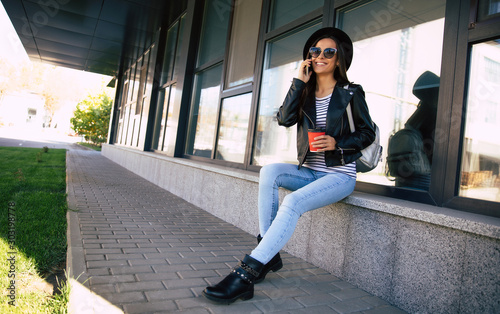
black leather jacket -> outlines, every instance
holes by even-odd
[[[328,109],[326,124],[326,134],[334,137],[337,142],[337,150],[325,151],[325,158],[326,166],[330,167],[348,164],[358,159],[361,155],[360,151],[371,144],[375,138],[375,131],[365,99],[364,91],[360,85],[353,84],[349,84],[349,88],[345,90],[344,86],[335,86]],[[278,123],[282,126],[290,127],[297,124],[297,147],[299,167],[303,164],[309,151],[307,130],[314,127],[316,119],[316,112],[315,95],[310,95],[306,100],[302,109],[303,114],[299,116],[299,105],[301,97],[306,85],[302,80],[294,78],[283,104],[279,109],[277,116]],[[355,132],[351,133],[346,112],[346,108],[350,101],[355,128]]]

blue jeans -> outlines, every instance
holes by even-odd
[[[297,165],[280,163],[263,166],[260,171],[258,204],[260,233],[263,238],[257,247],[251,252],[250,256],[264,264],[268,263],[284,246],[292,236],[299,218],[305,212],[326,206],[339,201],[351,194],[355,188],[356,179],[344,174],[319,172],[303,167],[298,169]],[[279,186],[294,192],[287,195],[279,207]]]

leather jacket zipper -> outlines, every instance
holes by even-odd
[[[306,145],[306,148],[305,148],[303,156],[304,156],[303,160],[301,161],[299,165],[299,170],[301,166],[305,160],[305,155],[306,157],[309,147],[309,145]],[[315,124],[312,120],[307,114],[304,110],[302,110],[303,114],[308,118],[311,123],[313,127],[314,128],[315,128]]]
[[[345,166],[345,162],[343,153],[343,149],[339,147],[337,148],[340,150],[341,156],[341,165],[344,166]]]
[[[337,148],[340,150],[341,156],[341,165],[344,166],[345,166],[345,162],[343,153],[343,149],[340,147]],[[340,134],[344,133],[343,132],[343,114],[341,117],[341,130]]]
[[[353,148],[342,148],[337,146],[337,149],[340,150],[341,158],[341,165],[344,166],[345,166],[344,154],[344,150],[356,150]],[[343,132],[343,114],[341,117],[341,130],[340,134],[344,133]]]

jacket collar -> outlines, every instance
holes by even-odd
[[[351,100],[353,96],[353,91],[344,88],[344,85],[338,85],[338,83],[335,87],[330,100],[327,116],[327,134],[329,130],[333,130],[335,126],[331,124],[337,123],[337,122],[345,112],[347,106]],[[316,111],[315,98],[312,94],[306,101],[306,103],[303,109],[307,116],[313,119],[313,123],[316,124]]]

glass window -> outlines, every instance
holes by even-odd
[[[253,164],[262,166],[274,162],[284,162],[297,163],[296,142],[296,127],[286,128],[278,126],[276,119],[276,114],[283,101],[290,86],[291,79],[297,76],[298,68],[302,60],[302,53],[303,45],[311,34],[315,31],[322,27],[320,22],[312,26],[297,30],[292,34],[288,34],[277,39],[267,43],[264,63],[264,67],[261,88],[257,126],[255,134],[253,153]]]
[[[379,184],[425,190],[429,188],[436,115],[444,29],[445,0],[430,0],[418,1],[404,0],[388,2],[376,0],[342,9],[338,14],[339,27],[352,37],[354,45],[354,53],[353,62],[348,72],[349,80],[362,85],[364,89],[371,116],[380,129],[381,143],[384,147],[383,160],[376,169],[368,173],[358,173],[358,180]]]
[[[463,140],[461,171],[461,177],[459,195],[465,197],[500,202],[500,139],[498,135],[500,131],[500,39],[474,45],[471,52],[466,118]]]
[[[137,79],[137,61],[133,66],[131,70],[130,83],[130,96],[129,100],[131,101],[135,100],[137,96],[136,94],[136,90],[138,87],[136,83]]]
[[[178,33],[178,38],[177,47],[175,55],[175,59],[172,76],[172,80],[176,78],[176,72],[177,66],[179,63],[180,54],[181,48],[183,43],[185,26],[186,14],[184,14],[181,18]]]
[[[149,52],[149,63],[148,67],[149,67],[148,71],[148,75],[145,86],[145,91],[144,93],[149,96],[151,96],[153,82],[155,78],[154,79],[156,63],[155,60],[157,46],[154,43],[151,48]]]
[[[157,118],[155,130],[155,137],[154,135],[155,142],[153,145],[154,149],[164,151],[168,151],[174,144],[175,139],[173,137],[175,136],[177,127],[177,122],[173,119],[173,115],[174,109],[173,103],[175,100],[176,85],[174,84],[161,90],[159,94],[159,103],[158,112],[161,112],[161,120],[159,115]]]
[[[210,61],[223,57],[225,50],[225,46],[227,38],[227,32],[230,14],[230,5],[226,2],[222,2],[219,0],[209,0],[205,2],[205,9],[202,29],[201,32],[201,37],[198,54],[198,61],[197,65],[200,66]]]
[[[186,154],[204,157],[211,158],[217,120],[217,113],[219,100],[221,76],[222,72],[222,65],[219,65],[198,73],[195,77],[194,95],[190,112],[190,119],[188,133],[188,139],[186,149]]]
[[[500,17],[500,0],[479,0],[478,15],[478,21],[483,21],[488,19]]]
[[[142,67],[140,70],[140,78],[138,94],[137,101],[136,110],[135,115],[141,114],[143,108],[144,102],[145,90],[148,72],[149,53],[147,53],[144,57],[144,62]]]
[[[155,135],[154,137],[155,141],[154,146],[153,144],[154,149],[161,150],[163,149],[164,136],[165,132],[165,126],[167,114],[168,106],[169,92],[169,88],[161,90],[159,94],[158,104],[157,112],[162,114],[161,115],[157,114],[157,118],[155,130]]]
[[[216,159],[240,163],[244,163],[244,158],[248,128],[252,95],[251,93],[241,95],[224,99],[221,110],[220,127],[218,137],[217,152]]]
[[[298,18],[303,16],[308,13],[323,6],[325,0],[310,0],[306,1],[300,0],[273,0],[271,6],[270,20],[269,27],[269,31],[276,29]]]
[[[147,67],[142,67],[138,73],[140,73],[140,78],[138,86],[138,95],[136,101],[136,105],[135,112],[136,116],[142,112],[143,94],[144,90],[143,87],[145,84],[145,82],[147,74]]]
[[[127,89],[127,93],[126,104],[128,104],[132,99],[133,89],[135,73],[135,68],[131,68],[128,72],[127,77],[128,85]]]
[[[175,82],[175,68],[178,61],[181,42],[182,32],[184,28],[185,15],[183,15],[179,22],[174,23],[170,28],[167,33],[166,45],[165,49],[161,79],[162,90],[159,92],[158,105],[156,112],[155,130],[153,138],[153,148],[167,152],[171,150],[176,133],[177,121],[171,121],[174,111],[175,91],[176,87]]]
[[[142,91],[143,95],[147,95],[147,84],[149,77],[152,73],[149,70],[151,58],[150,59],[151,54],[151,50],[149,50],[145,53],[144,57],[144,61],[143,66],[146,70],[144,81],[141,76],[142,86]]]
[[[124,83],[122,95],[120,113],[120,118],[123,118],[124,113],[124,109],[127,103],[128,90],[129,86],[129,82],[127,79],[127,73],[126,75],[125,73],[124,78],[126,80]]]
[[[162,74],[161,85],[165,84],[172,79],[173,70],[174,66],[174,60],[176,49],[177,35],[179,24],[177,21],[173,26],[168,29],[167,35],[165,51],[163,63],[163,69]]]
[[[175,137],[177,133],[177,120],[173,119],[174,109],[174,105],[176,94],[176,84],[174,84],[169,87],[170,91],[168,102],[168,106],[165,124],[165,132],[162,150],[166,152],[172,151],[175,144]]]
[[[232,87],[253,81],[253,76],[257,47],[257,43],[259,31],[260,18],[262,6],[262,0],[242,0],[235,6],[231,34],[229,55],[227,79],[227,87]]]

